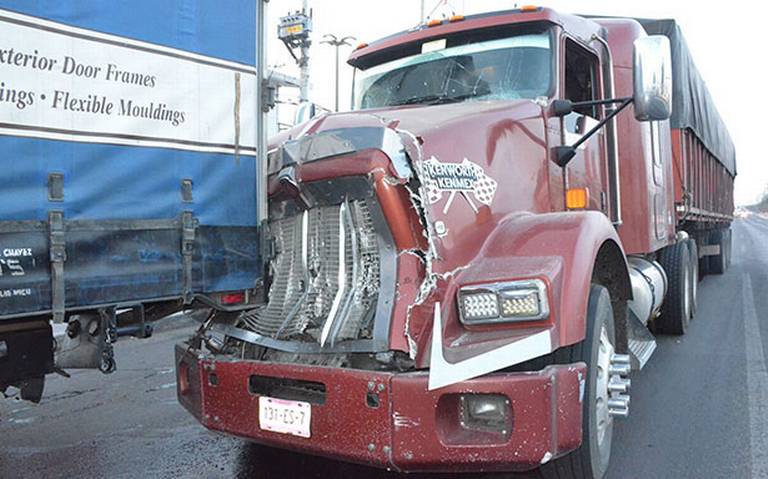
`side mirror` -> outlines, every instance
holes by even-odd
[[[669,39],[661,34],[637,39],[634,43],[633,68],[634,104],[635,117],[639,121],[663,121],[670,118],[672,109],[672,74],[671,51]]]
[[[299,104],[294,117],[294,126],[301,124],[317,116],[319,109],[315,103],[309,102],[303,102]]]

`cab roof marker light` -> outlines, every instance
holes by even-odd
[[[522,12],[534,12],[539,10],[539,7],[535,5],[525,5],[523,6],[522,6],[518,9]]]
[[[433,27],[441,25],[443,22],[442,20],[438,19],[433,19],[426,22],[427,27]]]
[[[449,18],[449,22],[453,23],[465,20],[465,16],[463,15],[454,15]]]

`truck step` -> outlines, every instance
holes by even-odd
[[[628,345],[630,353],[632,369],[638,371],[642,369],[652,355],[656,348],[656,344],[655,340],[646,341],[640,340],[630,339]]]
[[[632,370],[638,371],[641,370],[651,357],[656,348],[656,342],[654,336],[637,316],[631,310],[628,315],[628,345],[631,361]]]

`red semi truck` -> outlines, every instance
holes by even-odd
[[[268,164],[269,220],[264,242],[267,265],[263,305],[245,313],[218,313],[177,350],[178,399],[205,427],[264,444],[402,471],[516,471],[537,469],[555,477],[603,477],[609,464],[614,421],[629,414],[630,371],[642,368],[656,348],[653,333],[684,334],[695,311],[698,276],[705,272],[721,273],[728,267],[735,155],[732,144],[674,22],[565,15],[546,8],[525,7],[515,10],[439,20],[358,48],[348,61],[355,69],[354,111],[319,116],[272,140]]]

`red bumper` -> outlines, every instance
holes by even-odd
[[[487,471],[532,469],[544,461],[565,454],[580,446],[582,417],[581,394],[586,367],[583,363],[549,367],[540,372],[494,374],[432,391],[427,391],[428,373],[387,373],[335,368],[242,361],[200,359],[177,345],[177,384],[179,401],[207,428],[269,445],[352,462],[407,471]],[[323,384],[326,388],[322,403],[312,404],[311,437],[305,438],[275,433],[260,429],[258,415],[258,395],[253,393],[249,382],[252,376],[282,378]],[[511,430],[503,437],[468,431],[462,428],[458,411],[459,397],[464,394],[486,394],[505,395],[509,400]]]

